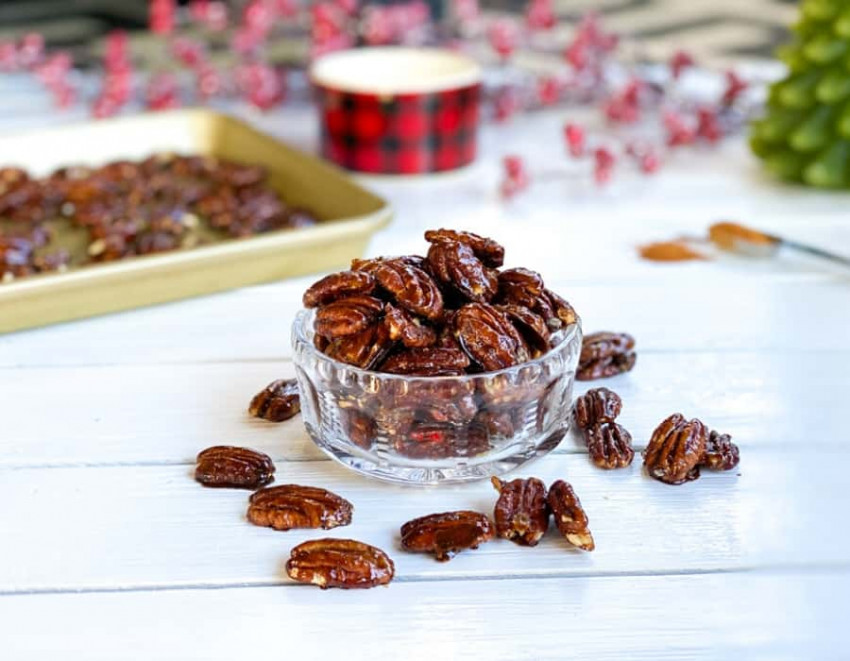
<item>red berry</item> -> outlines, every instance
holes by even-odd
[[[518,33],[515,24],[505,19],[496,21],[492,24],[488,33],[489,42],[494,51],[503,59],[508,59],[514,52],[518,44]]]
[[[698,114],[697,135],[706,140],[713,143],[719,141],[723,136],[723,132],[718,119],[717,114],[714,110],[707,108],[700,108]]]
[[[675,52],[670,61],[669,66],[673,79],[678,79],[684,70],[694,65],[695,61],[689,53],[685,51],[680,50]]]
[[[585,151],[585,130],[580,126],[573,123],[567,123],[564,127],[564,134],[570,155],[574,157],[579,157],[583,155]]]
[[[554,10],[552,0],[531,0],[526,11],[525,18],[527,27],[531,30],[546,30],[550,29],[556,25],[557,21]]]
[[[726,82],[726,88],[722,97],[721,103],[726,106],[732,105],[743,92],[748,88],[749,84],[745,81],[733,70],[728,70],[725,72]]]

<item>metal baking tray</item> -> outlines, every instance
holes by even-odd
[[[309,273],[346,267],[354,256],[362,256],[372,235],[390,221],[393,211],[386,201],[356,184],[338,168],[296,150],[232,117],[202,109],[191,109],[113,119],[16,135],[0,136],[0,166],[19,166],[39,177],[67,164],[98,165],[117,159],[140,159],[160,151],[209,155],[268,167],[270,184],[288,204],[308,208],[321,220],[313,227],[281,230],[245,239],[219,238],[207,245],[165,253],[128,258],[121,261],[75,267],[63,272],[30,276],[0,285],[0,332],[12,331],[180,299]],[[84,244],[69,238],[64,244],[61,232],[53,244],[79,253]]]

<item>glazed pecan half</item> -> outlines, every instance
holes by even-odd
[[[586,429],[598,423],[614,421],[620,413],[622,406],[622,400],[616,393],[606,388],[589,389],[584,395],[577,397],[574,408],[574,419],[579,428]]]
[[[549,509],[545,484],[537,478],[515,479],[506,483],[493,475],[491,482],[500,494],[494,508],[494,518],[497,535],[521,545],[536,546],[549,527]]]
[[[486,303],[470,303],[459,309],[454,318],[455,334],[459,342],[468,355],[486,371],[498,370],[529,360],[529,352],[522,337],[504,313],[495,307]]]
[[[265,486],[274,480],[275,466],[268,455],[251,449],[231,446],[215,446],[203,450],[197,457],[195,479],[204,486],[213,487],[255,489]]]
[[[343,498],[322,488],[289,484],[260,489],[251,495],[247,515],[248,520],[255,525],[269,527],[279,530],[289,530],[295,528],[320,528],[327,529],[347,525],[351,522],[353,507],[351,503]]]
[[[593,425],[584,430],[584,434],[590,457],[595,465],[603,469],[613,469],[627,467],[633,462],[634,452],[631,445],[631,436],[627,430],[615,422],[602,422]]]
[[[522,306],[507,304],[496,306],[505,313],[523,337],[528,345],[533,351],[533,357],[538,357],[549,350],[550,335],[549,326],[543,317]]]
[[[375,324],[384,309],[384,302],[374,297],[362,295],[344,298],[319,308],[316,313],[315,324],[315,332],[330,339],[356,334],[364,331]]]
[[[384,321],[389,337],[393,341],[400,341],[405,347],[414,348],[430,347],[434,345],[437,339],[436,331],[431,327],[422,323],[419,319],[406,310],[387,304]]]
[[[470,232],[447,229],[425,231],[425,240],[431,243],[446,241],[455,241],[469,246],[477,258],[486,266],[496,268],[502,266],[504,259],[504,248],[494,240]]]
[[[279,379],[272,382],[264,389],[254,396],[249,406],[249,412],[252,416],[275,422],[281,422],[296,416],[300,411],[300,399],[297,381],[293,379]]]
[[[598,332],[584,336],[576,377],[579,380],[592,380],[614,376],[632,370],[636,361],[636,354],[633,350],[636,342],[631,335],[624,333]]]
[[[452,241],[440,241],[432,244],[428,252],[428,259],[432,272],[438,281],[444,286],[454,290],[463,297],[471,301],[486,302],[490,300],[495,296],[498,286],[498,281],[496,276],[482,264],[468,245]]]
[[[680,413],[675,413],[663,421],[654,431],[648,445],[644,451],[644,464],[650,476],[668,484],[678,485],[699,478],[699,465],[705,454],[708,432],[704,424],[698,419],[686,420]]]
[[[433,347],[403,350],[389,357],[381,366],[381,370],[388,373],[424,376],[452,376],[460,374],[470,363],[468,356],[462,351],[457,349]]]
[[[371,274],[361,271],[343,271],[328,275],[310,286],[303,295],[303,303],[305,307],[310,308],[328,304],[339,299],[357,295],[367,295],[373,293],[377,285],[375,278]]]
[[[299,582],[317,585],[321,588],[363,589],[388,584],[394,576],[394,564],[385,552],[375,547],[355,540],[328,538],[308,541],[298,545],[292,549],[286,568],[289,577]]]
[[[423,270],[405,261],[401,258],[386,260],[379,260],[370,271],[376,278],[380,286],[392,296],[398,305],[429,320],[439,320],[443,313],[443,299],[442,294],[431,276]]]
[[[704,456],[699,465],[712,470],[730,470],[736,467],[740,460],[740,454],[738,446],[732,442],[730,434],[721,434],[715,430],[711,430],[706,441],[705,451]]]
[[[493,531],[491,523],[485,515],[472,511],[456,511],[428,515],[410,521],[401,526],[401,543],[403,548],[409,551],[433,553],[438,561],[448,561],[456,554],[466,549],[476,549],[479,545],[492,539]]]
[[[561,534],[573,545],[585,551],[592,551],[596,548],[591,532],[588,527],[588,518],[578,498],[570,484],[562,480],[557,480],[550,487],[548,495],[548,502],[556,525]]]
[[[389,353],[396,344],[389,338],[389,332],[385,324],[379,323],[370,326],[361,332],[336,338],[332,341],[319,342],[316,346],[331,358],[364,369],[374,369]],[[314,338],[322,338],[318,334]]]
[[[498,277],[498,302],[519,305],[533,310],[544,296],[546,291],[542,277],[537,272],[524,268],[515,268],[502,271]]]

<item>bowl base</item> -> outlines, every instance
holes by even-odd
[[[353,453],[349,442],[336,443],[331,439],[322,438],[310,425],[306,425],[309,434],[318,447],[336,461],[366,476],[393,483],[416,486],[433,486],[443,484],[455,484],[482,480],[502,475],[547,454],[557,446],[569,430],[569,426],[557,429],[542,440],[528,445],[519,451],[514,447],[508,452],[489,453],[471,458],[466,463],[453,458],[451,466],[439,461],[409,460],[401,464],[396,456],[392,462],[382,461],[369,453]]]

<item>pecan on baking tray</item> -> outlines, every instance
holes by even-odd
[[[557,480],[550,486],[547,499],[557,528],[570,544],[584,551],[592,551],[596,548],[591,532],[588,527],[588,518],[578,498],[570,484],[562,480]]]
[[[353,507],[351,503],[338,495],[321,488],[291,484],[262,488],[251,495],[247,516],[248,520],[255,525],[269,527],[283,531],[295,528],[320,528],[327,529],[347,525],[351,522]]]
[[[455,511],[428,515],[407,522],[401,528],[401,546],[408,551],[433,553],[438,561],[448,561],[456,554],[466,549],[476,549],[479,545],[492,539],[493,531],[491,523],[485,515],[472,511]]]
[[[296,416],[300,411],[300,399],[297,381],[293,379],[279,379],[272,382],[252,399],[249,406],[249,412],[252,416],[275,422],[281,422]]]
[[[543,482],[537,478],[517,479],[506,482],[494,476],[490,480],[500,494],[494,508],[494,518],[497,535],[521,545],[536,546],[549,527],[549,508],[546,488]]]
[[[644,451],[644,464],[650,476],[665,483],[676,485],[696,479],[700,476],[699,466],[704,457],[708,435],[705,425],[699,419],[686,420],[680,413],[675,413],[663,421],[654,431],[649,443]]]
[[[268,455],[251,449],[231,446],[215,446],[203,450],[197,457],[195,479],[204,486],[215,487],[254,489],[265,486],[274,480],[275,466]]]
[[[394,576],[394,564],[385,552],[375,547],[355,540],[328,538],[308,541],[294,547],[285,568],[290,578],[299,582],[317,585],[321,588],[364,589],[388,584]]]
[[[632,463],[634,456],[634,451],[631,445],[631,436],[627,430],[615,422],[601,422],[590,426],[584,430],[584,435],[590,457],[593,463],[598,467],[604,469],[614,469],[626,467]]]

